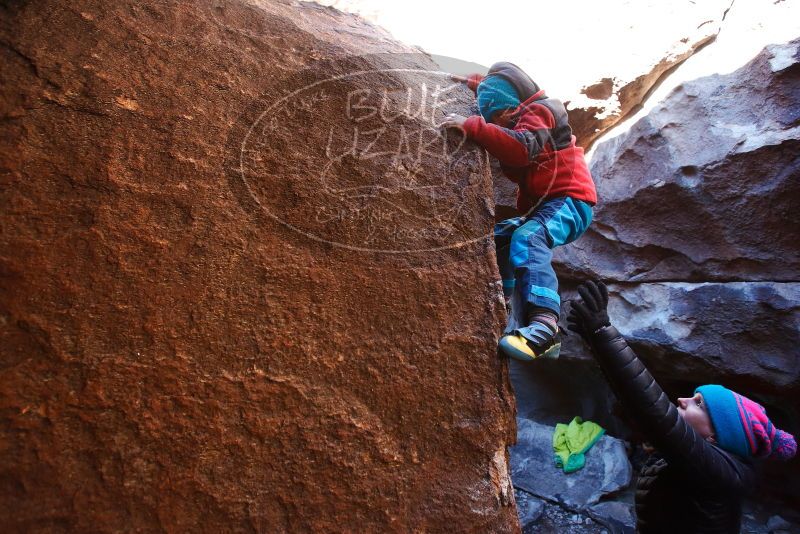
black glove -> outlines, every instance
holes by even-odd
[[[608,297],[607,288],[602,281],[589,281],[580,285],[578,289],[581,298],[571,302],[571,309],[568,316],[568,328],[579,335],[588,342],[592,334],[599,329],[610,324],[609,317],[607,311]]]

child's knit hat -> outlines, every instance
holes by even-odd
[[[759,458],[770,457],[787,461],[795,455],[797,446],[793,436],[775,427],[768,418],[764,407],[757,403],[722,386],[713,384],[699,387],[694,391],[702,394],[715,431],[717,444],[722,448],[743,457],[754,457]]]
[[[498,111],[506,109],[513,109],[519,106],[521,103],[517,92],[511,82],[500,76],[488,76],[481,81],[477,88],[477,101],[480,113],[486,122],[490,121],[493,114]]]

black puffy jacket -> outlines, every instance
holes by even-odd
[[[685,422],[664,392],[625,340],[612,325],[596,330],[590,340],[596,358],[620,401],[636,419],[642,430],[659,452],[643,468],[638,481],[636,495],[637,531],[643,533],[740,533],[742,496],[751,488],[754,480],[753,466],[750,462],[725,451],[703,439]]]

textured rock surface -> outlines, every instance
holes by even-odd
[[[609,534],[608,529],[603,525],[597,522],[587,515],[570,511],[551,503],[546,503],[542,515],[539,520],[525,526],[522,534]]]
[[[670,70],[652,90],[650,94],[637,111],[604,136],[605,140],[627,132],[628,128],[650,112],[681,84],[716,74],[728,74],[740,68],[759,54],[768,46],[792,41],[800,35],[800,4],[793,2],[766,0],[752,0],[742,1],[734,0],[726,11],[719,33],[708,46],[704,47],[674,69]],[[613,69],[609,69],[607,76],[613,73]]]
[[[612,534],[635,534],[636,520],[634,505],[615,501],[609,502],[602,502],[592,506],[588,510],[589,515],[595,520],[608,527]]]
[[[752,386],[760,382],[762,393],[779,392],[787,397],[793,392],[800,393],[800,317],[800,284],[784,283],[739,282],[723,284],[710,283],[706,284],[643,284],[627,288],[611,288],[617,297],[608,308],[619,329],[653,359],[651,367],[662,376],[675,377],[690,375],[697,381],[719,380],[729,384],[747,384]]]
[[[796,433],[800,427],[800,387],[798,339],[800,317],[798,313],[800,248],[796,233],[800,223],[796,208],[800,193],[800,40],[769,47],[745,66],[727,75],[714,75],[684,83],[625,133],[598,146],[591,165],[601,199],[592,228],[577,242],[556,252],[566,300],[571,296],[571,281],[597,277],[620,282],[612,286],[611,317],[672,396],[685,395],[701,383],[722,383],[764,402],[777,425]],[[787,467],[769,466],[765,493],[795,500],[800,494],[794,464]],[[574,336],[566,341],[564,356],[592,359]]]
[[[795,206],[800,195],[800,40],[770,47],[751,62],[732,74],[706,77],[683,84],[627,132],[599,146],[590,165],[601,201],[595,211],[595,221],[589,230],[575,245],[558,250],[564,273],[598,275],[606,279],[625,281],[717,281],[740,280],[797,281],[800,268],[800,242],[796,234],[800,219]]]
[[[519,530],[506,463],[506,445],[514,439],[513,403],[504,362],[494,354],[503,314],[492,247],[489,173],[481,152],[467,146],[445,158],[434,150],[413,161],[397,136],[371,141],[380,155],[347,150],[356,125],[375,130],[375,118],[348,116],[342,100],[351,90],[391,88],[390,106],[428,79],[421,73],[389,73],[366,81],[340,78],[307,97],[280,101],[290,90],[360,68],[385,69],[380,59],[357,58],[337,63],[311,63],[356,53],[407,51],[360,21],[317,6],[271,2],[151,2],[10,2],[0,6],[0,59],[2,66],[0,159],[0,337],[0,531],[124,531],[291,532],[415,531],[512,532]],[[399,113],[395,119],[439,149],[458,141],[436,137],[423,117]],[[470,98],[462,87],[447,111],[465,110]],[[324,211],[332,198],[342,200],[345,212]],[[464,181],[441,184],[450,168]],[[421,58],[411,59],[409,67],[428,68]]]
[[[511,473],[515,486],[527,492],[558,503],[570,509],[579,510],[598,502],[603,495],[617,491],[629,484],[631,480],[632,470],[623,442],[610,436],[602,436],[587,453],[585,467],[573,473],[566,474],[554,465],[552,439],[554,427],[540,424],[524,418],[517,418],[518,438],[517,444],[511,449]]]
[[[588,420],[601,421],[608,432],[616,437],[627,439],[631,436],[628,427],[621,417],[616,399],[599,367],[594,365],[577,336],[568,335],[562,342],[562,356],[557,360],[544,360],[530,363],[513,360],[509,361],[509,371],[517,403],[517,416],[553,426],[561,422],[569,422],[576,414]]]
[[[796,519],[792,521],[787,520],[783,516],[775,514],[775,511],[766,509],[760,504],[752,502],[745,502],[743,508],[742,532],[750,534],[783,534],[800,532],[800,523]],[[795,516],[796,509],[788,512]]]
[[[527,492],[519,490],[515,488],[515,498],[519,516],[520,525],[523,530],[527,527],[537,522],[541,517],[544,511],[545,507],[544,501]]]
[[[719,382],[763,402],[777,425],[797,433],[800,428],[800,356],[799,271],[800,253],[797,236],[800,220],[794,207],[800,199],[800,41],[771,46],[737,70],[684,82],[626,132],[597,146],[592,165],[600,199],[591,229],[578,242],[555,251],[565,311],[576,283],[590,277],[611,280],[610,317],[673,398],[689,394],[698,384]],[[621,431],[621,414],[600,382],[591,356],[577,335],[566,338],[559,363],[567,366],[560,376],[555,365],[511,366],[520,415],[551,424],[550,412],[563,408],[598,421],[618,436],[637,438],[635,431]],[[765,465],[758,498],[793,503],[800,495],[796,463]],[[598,405],[575,400],[582,384]]]
[[[727,75],[716,75],[684,83],[627,132],[600,145],[591,164],[601,199],[592,228],[577,242],[556,252],[563,279],[595,277],[622,282],[613,287],[612,318],[663,381],[674,380],[684,391],[702,382],[721,382],[751,394],[768,404],[781,422],[793,430],[798,424],[800,383],[798,341],[798,313],[800,250],[796,234],[800,221],[795,207],[800,195],[800,41],[769,47],[744,67]],[[589,358],[578,339],[569,339],[564,354]]]
[[[610,286],[609,313],[615,325],[647,360],[649,367],[661,377],[679,380],[688,376],[698,382],[720,381],[754,387],[763,394],[777,393],[788,398],[800,388],[800,354],[797,350],[800,339],[800,283],[733,282],[729,283],[650,283]],[[562,353],[567,360],[574,358],[591,359],[578,336],[569,336]],[[529,403],[520,402],[521,414]]]

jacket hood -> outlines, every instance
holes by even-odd
[[[514,64],[509,62],[497,62],[491,66],[486,76],[496,75],[508,80],[514,87],[517,92],[521,102],[523,103],[538,93],[541,93],[541,98],[546,98],[543,91],[539,87],[523,70]]]

